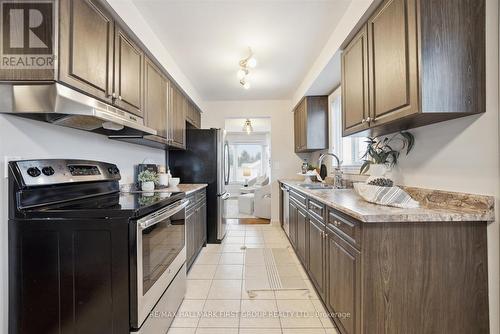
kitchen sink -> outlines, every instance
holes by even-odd
[[[299,186],[312,190],[325,189],[334,189],[334,187],[333,185],[318,183],[305,183],[303,184],[299,184]]]

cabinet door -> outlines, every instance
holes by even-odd
[[[308,269],[307,254],[307,233],[308,217],[306,211],[299,208],[297,212],[297,250],[298,254],[302,261],[307,270]]]
[[[299,139],[300,133],[300,128],[299,126],[300,122],[298,109],[295,109],[294,112],[294,140],[295,152],[299,152],[300,150],[300,137]]]
[[[304,98],[297,106],[294,112],[294,130],[295,152],[301,152],[306,149],[307,143],[307,123],[306,102],[306,98]]]
[[[158,131],[158,135],[166,138],[167,134],[167,103],[165,91],[165,81],[162,72],[154,65],[152,61],[146,58],[144,71],[145,75],[144,82],[144,94],[145,98],[144,107],[144,116],[146,125]]]
[[[186,257],[188,265],[189,266],[190,266],[194,256],[195,248],[194,231],[195,227],[194,224],[195,214],[194,210],[188,214],[185,221],[186,223]]]
[[[97,2],[90,0],[71,1],[67,0],[59,2],[61,11],[60,20],[60,59],[59,80],[67,84],[105,101],[111,104],[112,100],[113,60],[113,18]]]
[[[361,279],[360,274],[360,253],[337,235],[328,230],[327,239],[327,259],[328,286],[327,297],[328,305],[334,312],[341,313],[349,313],[350,317],[339,317],[335,320],[342,328],[341,332],[345,334],[352,334],[360,332],[360,317],[359,308],[361,303],[360,298]]]
[[[322,298],[324,298],[325,284],[325,238],[324,225],[317,221],[317,220],[309,216],[309,256],[308,254],[309,271],[311,278]]]
[[[292,245],[296,250],[297,248],[297,219],[298,209],[296,205],[293,201],[289,201],[289,238]]]
[[[193,118],[194,123],[193,125],[197,128],[201,128],[201,115],[200,111],[196,108],[194,108],[194,120]]]
[[[115,24],[115,63],[114,82],[115,104],[124,109],[139,116],[143,117],[142,106],[143,82],[143,53],[141,49],[135,45],[132,41],[120,27]]]
[[[171,87],[171,96],[172,100],[171,107],[169,114],[169,121],[171,125],[171,138],[169,138],[173,146],[181,148],[185,148],[185,118],[186,106],[185,99],[180,90],[176,86],[172,84]]]
[[[300,110],[300,125],[301,123],[300,132],[300,149],[302,150],[306,150],[307,148],[307,142],[308,124],[307,103],[307,99],[305,98],[299,106]]]
[[[369,87],[368,76],[368,52],[367,29],[365,25],[342,53],[342,108],[343,136],[367,129],[369,124],[366,120],[369,115],[369,95],[368,91]]]
[[[200,218],[200,209],[198,206],[195,210],[194,215],[194,220],[193,218],[194,224],[194,233],[193,237],[194,241],[194,251],[195,257],[199,248],[200,238],[199,224]]]
[[[368,56],[368,65],[370,72],[370,126],[382,124],[418,112],[418,78],[417,55],[416,7],[415,0],[386,0],[368,20]]]
[[[204,198],[202,207],[201,209],[202,213],[201,218],[202,216],[201,223],[202,242],[202,246],[203,245],[206,243],[207,237],[206,226],[207,228],[207,206],[206,201]]]

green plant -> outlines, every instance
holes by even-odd
[[[156,172],[148,171],[150,170],[145,170],[138,174],[138,180],[141,182],[152,182],[157,183],[158,181],[158,175]]]
[[[366,151],[362,157],[364,161],[360,169],[360,174],[366,173],[369,169],[371,164],[383,164],[393,166],[397,164],[401,151],[406,150],[406,156],[413,149],[415,140],[414,137],[410,132],[402,131],[389,137],[385,137],[382,139],[378,137],[368,137],[366,143],[367,143],[367,147]],[[395,145],[399,146],[397,149]]]
[[[311,164],[308,164],[308,171],[312,171],[317,169],[317,167]]]

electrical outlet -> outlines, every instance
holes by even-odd
[[[19,156],[4,156],[4,178],[7,178],[8,176],[8,163],[11,161],[21,160],[22,158]]]

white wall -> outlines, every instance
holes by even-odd
[[[278,220],[279,211],[278,194],[278,186],[276,180],[280,178],[293,176],[300,171],[301,160],[294,152],[293,121],[293,115],[290,108],[290,101],[286,100],[269,100],[263,101],[253,100],[251,101],[213,101],[205,102],[205,111],[202,115],[202,123],[204,128],[224,128],[226,118],[232,118],[239,117],[243,118],[250,117],[270,117],[271,121],[271,157],[272,161],[271,180],[273,182],[272,203],[272,221]]]
[[[315,61],[312,65],[294,94],[292,100],[293,105],[297,104],[304,95],[308,95],[309,89],[318,85],[324,88],[324,83],[330,81],[335,83],[337,75],[328,72],[334,54],[337,53],[346,38],[356,26],[358,22],[368,9],[375,3],[381,2],[378,0],[357,0],[351,2],[345,13],[335,28],[330,37]],[[328,94],[336,87],[330,87],[328,91],[322,92],[321,94]],[[318,84],[321,80],[322,84]],[[315,93],[320,94],[316,90]]]
[[[7,256],[8,234],[7,221],[8,217],[7,206],[7,183],[4,177],[4,156],[19,156],[23,159],[40,158],[79,158],[105,161],[117,164],[121,171],[123,181],[129,183],[133,181],[134,165],[141,162],[146,158],[152,159],[154,163],[165,164],[165,151],[127,143],[109,140],[105,136],[26,119],[18,118],[14,116],[0,115],[0,218],[0,333],[7,333],[8,317],[8,287]]]

